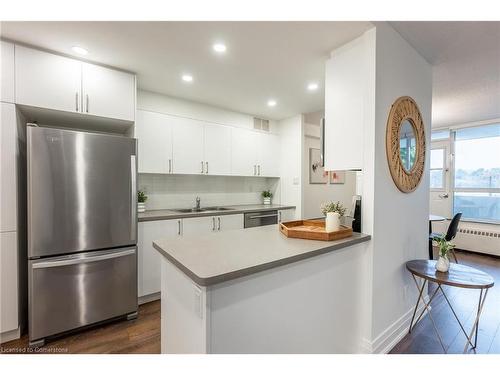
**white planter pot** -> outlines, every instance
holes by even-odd
[[[437,262],[436,263],[436,270],[440,272],[448,272],[450,266],[450,262],[448,258],[446,257],[439,256],[439,258]]]
[[[340,217],[339,213],[333,212],[328,212],[326,216],[325,224],[325,228],[326,232],[334,232],[339,230],[340,228]]]
[[[264,197],[263,200],[264,205],[270,205],[271,203],[271,198],[269,197]]]
[[[145,203],[138,203],[138,212],[145,212],[146,210],[146,208]]]

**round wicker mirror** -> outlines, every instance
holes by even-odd
[[[411,97],[405,96],[399,98],[393,103],[388,117],[386,135],[386,148],[388,163],[392,178],[398,189],[405,193],[413,192],[420,182],[424,171],[425,155],[425,132],[421,114],[417,105]]]

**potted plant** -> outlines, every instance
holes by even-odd
[[[144,191],[140,190],[139,190],[137,194],[138,208],[138,212],[144,212],[146,211],[145,202],[146,202],[148,198]]]
[[[340,227],[340,218],[346,213],[346,208],[339,202],[328,201],[321,205],[321,209],[322,213],[326,216],[325,223],[325,228],[326,232],[331,232],[338,231]]]
[[[270,190],[266,190],[262,192],[263,202],[265,205],[269,205],[271,204],[271,200],[273,195]]]
[[[435,239],[439,249],[439,258],[436,264],[436,270],[440,272],[448,272],[450,265],[450,263],[448,255],[455,245],[445,239],[444,235]]]

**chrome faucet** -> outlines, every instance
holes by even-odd
[[[194,207],[198,210],[200,209],[200,205],[201,201],[200,197],[196,197],[196,207]]]

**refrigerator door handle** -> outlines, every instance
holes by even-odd
[[[35,269],[39,269],[64,266],[80,264],[99,261],[110,259],[117,258],[130,255],[135,254],[135,248],[131,248],[126,250],[117,252],[100,255],[95,256],[73,257],[69,258],[66,260],[61,260],[33,263],[32,268]]]
[[[137,216],[137,203],[136,205],[137,197],[137,192],[136,169],[136,155],[130,155],[131,162],[130,160],[131,166],[131,224],[130,226],[131,240],[136,240]]]

